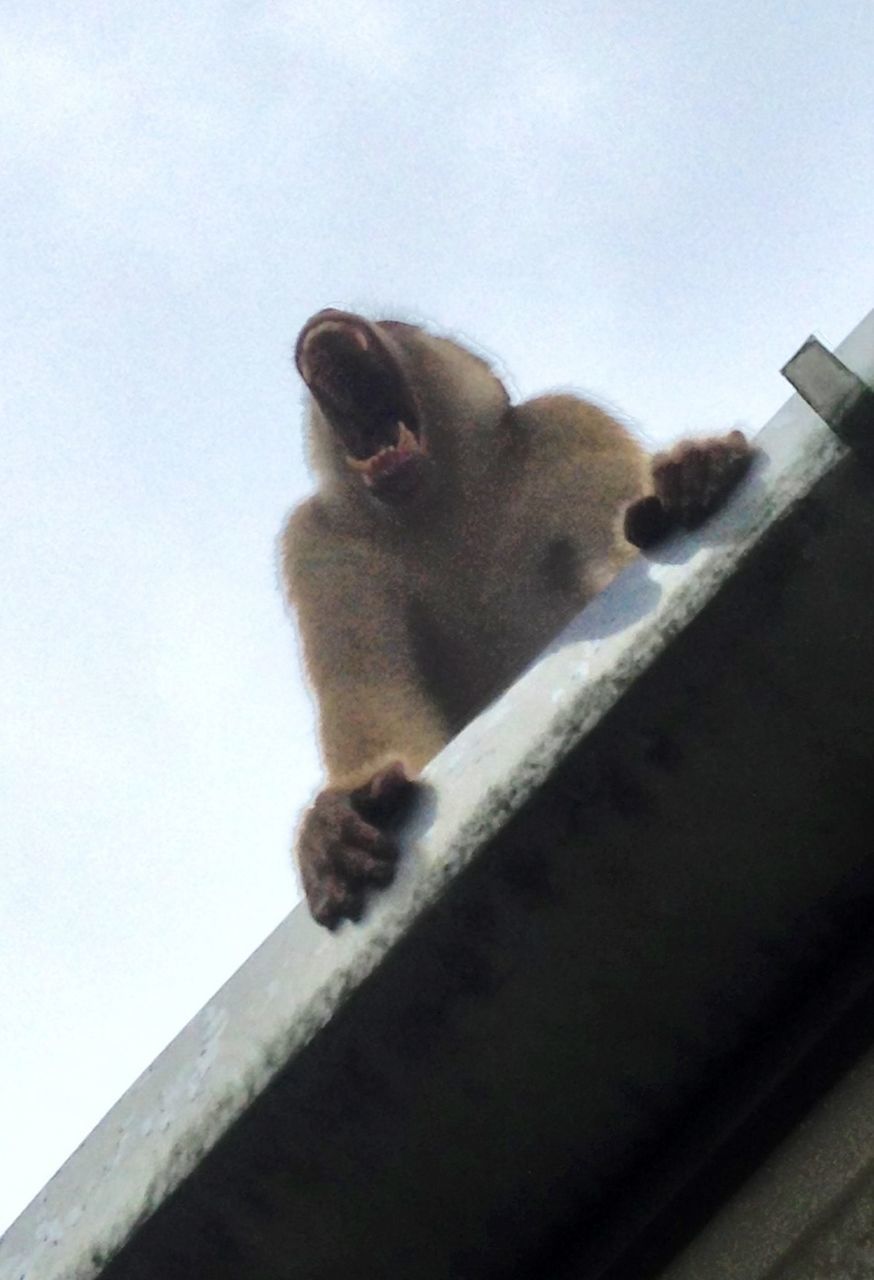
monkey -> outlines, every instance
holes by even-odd
[[[297,618],[307,675],[316,695],[326,783],[302,818],[297,841],[298,866],[313,919],[331,929],[362,916],[368,892],[392,882],[399,851],[389,821],[409,800],[421,770],[456,733],[510,685],[546,644],[644,548],[678,527],[694,527],[716,509],[744,474],[754,453],[742,432],[684,442],[653,457],[619,420],[593,402],[568,394],[549,394],[516,404],[487,360],[460,343],[399,320],[373,320],[331,307],[310,317],[297,338],[294,361],[309,394],[307,443],[318,490],[291,513],[280,536],[281,573],[286,598]]]

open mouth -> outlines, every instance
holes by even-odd
[[[352,314],[330,309],[315,314],[302,329],[296,348],[296,362],[302,377],[344,448],[347,463],[377,496],[387,498],[400,497],[416,486],[425,452],[420,436],[419,413],[402,363],[402,354],[382,328]]]

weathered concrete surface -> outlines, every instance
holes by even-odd
[[[874,881],[871,585],[874,580],[874,496],[870,474],[796,396],[759,437],[766,454],[749,484],[717,521],[633,566],[586,611],[521,681],[442,753],[427,772],[434,789],[409,829],[403,873],[362,925],[328,936],[296,910],[135,1085],[0,1243],[1,1280],[282,1278],[546,1276],[582,1257],[590,1275],[615,1275],[630,1241],[665,1213],[665,1201],[716,1154],[751,1106],[787,1079],[830,1023],[864,1003],[872,976],[868,942]],[[839,349],[846,365],[874,381],[874,314]],[[695,1116],[695,1143],[681,1140]]]
[[[874,1053],[868,1052],[825,1097],[723,1207],[699,1237],[661,1275],[659,1280],[869,1280],[874,1274]]]

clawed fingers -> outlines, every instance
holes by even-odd
[[[378,857],[361,850],[351,847],[344,850],[345,871],[349,879],[378,886],[384,886],[390,884],[394,878],[396,866],[396,856],[386,857]]]
[[[362,814],[373,821],[385,822],[398,815],[414,792],[416,784],[409,776],[402,761],[395,761],[372,777],[369,782],[352,793],[351,800],[355,808]]]
[[[654,492],[630,504],[624,515],[624,533],[628,541],[641,548],[651,547],[677,527],[693,528],[701,523],[718,508],[746,472],[756,452],[741,431],[735,429],[726,436],[685,441],[653,457],[651,470]]]
[[[382,887],[391,883],[395,874],[397,852],[394,847],[381,846],[381,856],[354,845],[344,844],[333,848],[332,867],[304,880],[304,886],[312,914],[319,923],[333,929],[345,918],[356,921],[361,917],[364,908],[365,894],[368,887]]]
[[[387,856],[392,846],[392,841],[379,829],[354,810],[350,808],[343,817],[338,837],[334,842],[339,852],[346,845],[357,846],[378,856]]]
[[[736,430],[723,437],[686,441],[653,459],[652,471],[655,494],[675,523],[692,528],[715,510],[748,469],[754,453],[742,432]]]
[[[683,523],[696,518],[699,511],[704,509],[709,486],[708,475],[711,458],[700,449],[691,447],[676,456],[663,455],[653,463],[653,478],[655,490],[664,507]]]
[[[396,843],[351,811],[343,827],[343,839],[330,850],[330,859],[334,873],[346,878],[378,884],[388,884],[393,877],[398,851]]]
[[[624,520],[624,535],[628,542],[642,549],[647,548],[657,543],[671,531],[672,521],[660,499],[654,494],[642,498],[630,504],[625,513]]]
[[[344,919],[358,920],[363,913],[366,891],[370,888],[385,886],[393,880],[399,851],[397,842],[352,807],[350,794],[326,788],[318,797],[304,819],[298,840],[298,853],[304,890],[313,916],[321,924],[333,930]],[[402,785],[407,790],[411,785],[405,774],[394,773],[387,781],[387,790],[393,792]]]
[[[312,915],[317,922],[333,931],[345,918],[356,921],[362,916],[364,905],[364,887],[350,885],[333,876],[328,876],[319,879],[307,892],[307,900]]]

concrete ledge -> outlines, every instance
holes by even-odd
[[[455,740],[429,767],[430,796],[409,828],[402,875],[361,925],[328,936],[296,909],[120,1101],[0,1242],[1,1280],[329,1278],[547,1276],[585,1260],[586,1276],[638,1274],[616,1269],[690,1179],[699,1178],[751,1110],[797,1074],[815,1044],[865,1003],[874,982],[870,908],[874,895],[871,583],[874,579],[874,477],[796,395],[758,437],[765,453],[749,483],[717,521],[635,564],[583,613],[509,692]],[[838,348],[845,366],[874,383],[874,312]]]
[[[874,1274],[874,1053],[870,1052],[842,1078],[731,1199],[695,1241],[662,1273],[661,1280],[859,1280]]]

